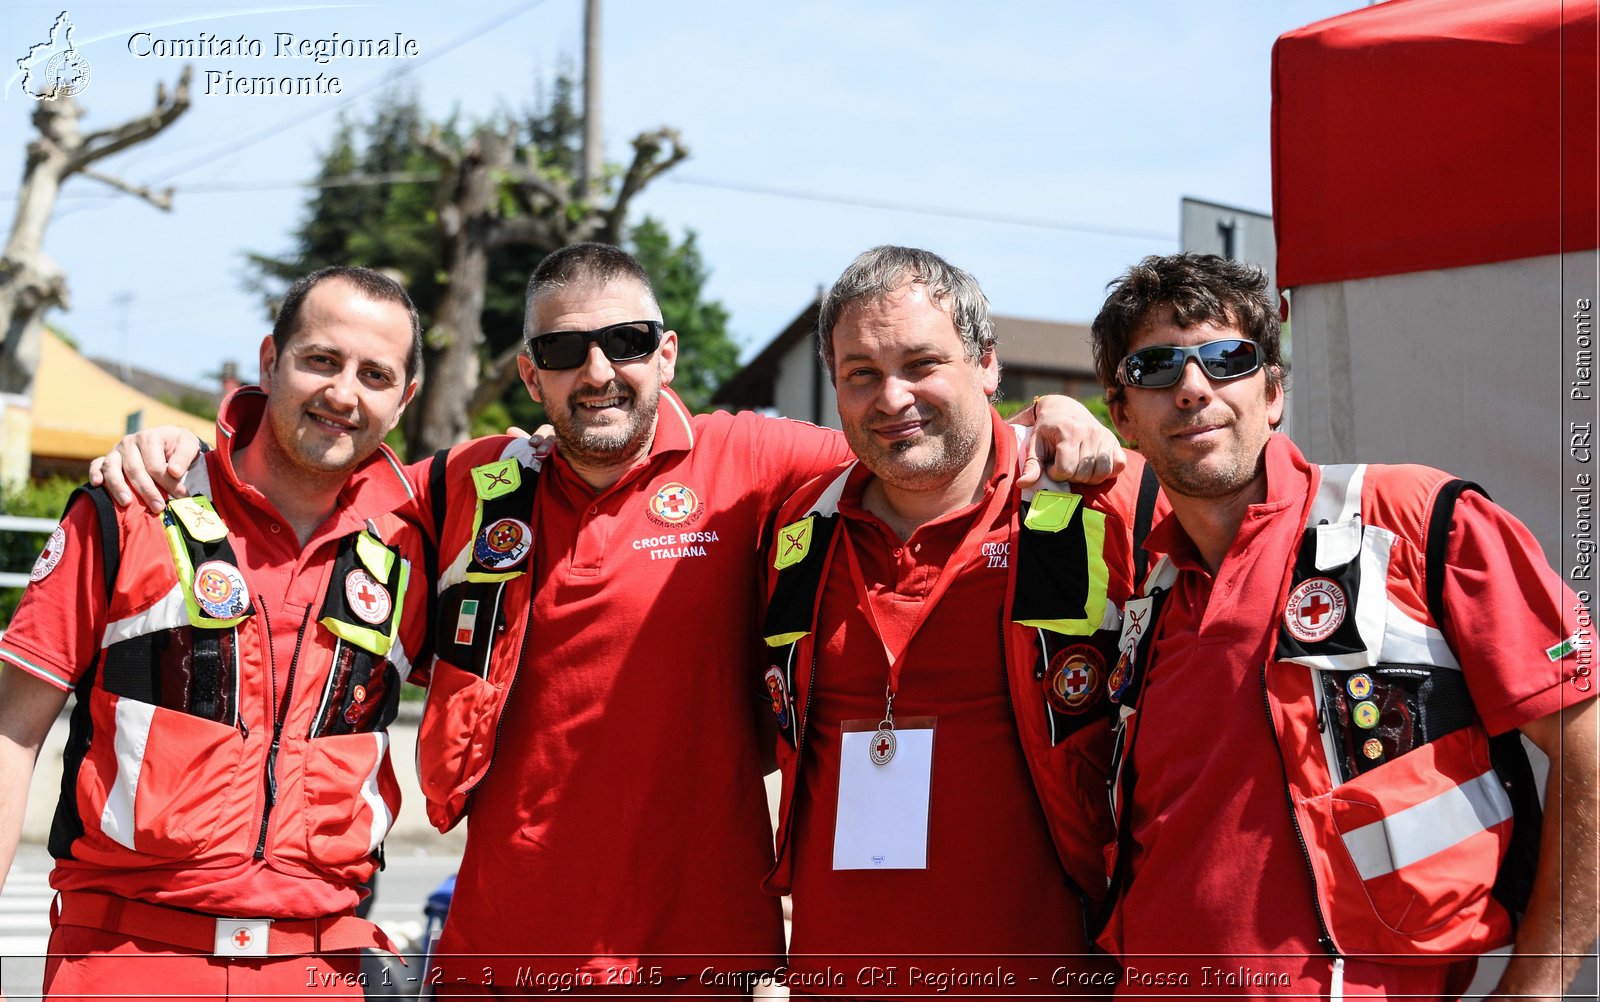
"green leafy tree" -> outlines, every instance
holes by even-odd
[[[78,485],[76,481],[58,477],[34,483],[27,483],[16,489],[0,493],[0,514],[58,519],[63,513],[67,499]],[[30,568],[41,551],[46,538],[38,533],[0,529],[0,571],[21,572]],[[9,623],[23,594],[23,588],[0,588],[0,631]]]

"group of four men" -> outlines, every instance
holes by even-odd
[[[928,252],[884,246],[858,257],[824,299],[818,336],[846,435],[747,414],[690,415],[669,389],[678,353],[639,265],[616,248],[581,244],[548,257],[530,280],[522,378],[555,429],[552,457],[513,437],[481,439],[404,470],[380,444],[414,390],[420,332],[402,289],[363,269],[332,269],[296,282],[261,353],[262,387],[227,402],[215,451],[197,460],[150,435],[106,468],[114,492],[156,493],[144,467],[184,477],[162,515],[115,509],[93,491],[70,507],[0,648],[0,862],[10,864],[34,753],[70,689],[79,693],[52,842],[59,907],[46,983],[54,998],[146,985],[233,997],[306,986],[305,952],[331,974],[353,970],[348,948],[382,939],[348,913],[398,802],[384,737],[402,677],[429,681],[418,759],[431,820],[444,830],[469,817],[467,847],[440,950],[441,987],[743,994],[787,955],[777,894],[793,894],[785,983],[795,993],[836,996],[947,993],[1446,994],[1462,990],[1475,953],[1510,940],[1512,910],[1527,906],[1503,992],[1558,994],[1594,932],[1595,714],[1572,669],[1592,639],[1572,626],[1577,606],[1518,522],[1442,474],[1414,467],[1316,468],[1276,433],[1285,388],[1276,317],[1259,274],[1213,257],[1149,258],[1122,276],[1095,325],[1095,354],[1117,426],[1143,455],[1128,458],[1080,410],[1047,398],[1040,432],[1078,488],[1036,479],[1031,450],[992,411],[1000,367],[986,300],[972,277]],[[1552,757],[1543,847],[1518,776],[1503,735],[1520,729]],[[783,777],[775,862],[757,746],[772,741]]]

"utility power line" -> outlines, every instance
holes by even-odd
[[[989,213],[901,201],[856,197],[699,177],[680,177],[668,174],[659,180],[678,184],[817,203],[831,204],[936,217],[1127,239],[1176,242],[1177,236],[1170,232],[1093,224],[1028,216]],[[184,186],[181,190],[185,195],[196,195],[304,189],[324,189],[400,183],[424,183],[438,179],[437,171],[395,171],[324,178],[307,181],[275,180],[229,182],[203,182]],[[63,193],[61,198],[113,199],[117,194],[86,191]]]

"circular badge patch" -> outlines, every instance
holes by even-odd
[[[392,608],[392,600],[386,588],[370,576],[363,568],[357,567],[348,572],[345,581],[345,595],[350,608],[359,619],[371,625],[378,625],[388,619]]]
[[[885,728],[881,728],[874,733],[869,746],[869,754],[872,762],[879,766],[887,764],[894,756],[897,744],[895,736],[892,730]]]
[[[235,947],[241,950],[249,949],[254,942],[255,938],[253,931],[247,928],[242,927],[235,930],[229,938]]]
[[[1362,749],[1364,756],[1371,760],[1375,760],[1383,756],[1382,742],[1375,738],[1371,738],[1364,742]]]
[[[215,619],[229,619],[239,617],[248,606],[246,583],[238,569],[225,561],[213,560],[201,564],[196,570],[193,585],[193,594],[200,607],[208,617]]]
[[[771,708],[780,727],[789,727],[789,697],[783,671],[777,666],[770,666],[764,677],[771,701]]]
[[[1369,730],[1376,727],[1379,721],[1380,711],[1376,704],[1370,701],[1363,701],[1355,705],[1352,709],[1352,718],[1357,727]]]
[[[1285,623],[1290,634],[1303,643],[1317,643],[1330,637],[1345,620],[1347,601],[1343,589],[1331,579],[1319,577],[1307,580],[1294,589],[1289,596],[1285,610]]]
[[[59,563],[64,552],[65,536],[63,527],[58,525],[51,533],[30,572],[29,578],[31,582],[41,581],[51,573]]]
[[[1364,673],[1359,673],[1350,677],[1347,681],[1347,690],[1351,698],[1359,700],[1364,699],[1371,694],[1373,685],[1371,677]]]
[[[498,571],[512,568],[523,562],[530,550],[532,538],[531,530],[527,523],[513,518],[502,518],[483,528],[475,542],[474,556],[478,563],[487,568]]]
[[[1099,651],[1090,645],[1079,644],[1068,647],[1056,654],[1045,674],[1043,682],[1047,702],[1061,713],[1074,714],[1085,712],[1098,700],[1105,675],[1104,660]]]
[[[663,485],[647,502],[647,514],[654,521],[661,525],[676,526],[693,521],[699,517],[702,507],[695,491],[681,483],[674,482]]]
[[[1131,676],[1132,662],[1132,649],[1121,653],[1107,680],[1108,696],[1114,702],[1120,702],[1122,695],[1126,690],[1128,681]]]

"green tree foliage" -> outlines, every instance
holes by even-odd
[[[53,478],[26,485],[17,491],[0,494],[0,514],[57,519],[62,515],[67,499],[79,483],[65,478]],[[0,569],[9,572],[24,572],[31,567],[41,551],[46,537],[34,532],[0,531]],[[23,592],[21,588],[0,589],[0,630],[9,623]]]
[[[342,120],[322,157],[317,187],[308,199],[290,251],[280,256],[251,255],[252,283],[271,307],[294,278],[330,264],[352,264],[397,271],[418,307],[427,330],[443,292],[444,262],[434,218],[433,163],[424,153],[417,137],[431,128],[414,92],[395,90],[383,96],[367,121]],[[727,332],[727,309],[703,295],[709,271],[691,230],[677,241],[660,222],[647,218],[630,229],[626,247],[638,256],[654,282],[667,326],[679,332],[681,349],[674,387],[694,410],[708,408],[711,394],[737,367],[737,349]],[[527,112],[501,116],[500,124],[512,123],[529,162],[545,171],[568,176],[577,174],[582,128],[576,84],[569,72],[562,72]],[[486,362],[521,340],[526,280],[543,255],[527,246],[507,245],[492,250],[482,315]],[[503,430],[509,422],[531,429],[543,421],[542,409],[531,401],[519,381],[512,379],[505,393],[473,417],[473,433]],[[472,130],[453,119],[437,125],[444,139],[455,142]],[[376,177],[391,178],[377,183],[351,183]]]

